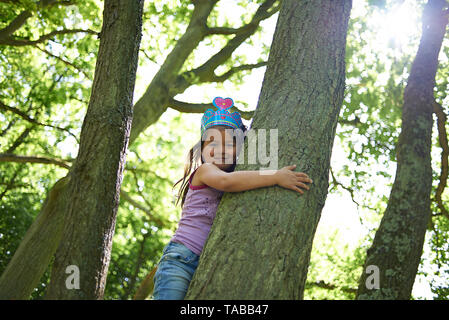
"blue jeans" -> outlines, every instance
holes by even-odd
[[[154,277],[154,283],[153,300],[183,300],[187,292],[191,280],[198,265],[199,256],[193,252],[184,245],[179,243],[170,241],[163,250],[163,254],[159,262],[157,270]]]

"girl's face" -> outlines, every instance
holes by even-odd
[[[231,128],[224,126],[215,126],[206,130],[203,144],[202,155],[203,161],[207,163],[212,163],[222,170],[225,170],[229,168],[235,163],[236,159],[236,146],[233,134],[233,130]]]

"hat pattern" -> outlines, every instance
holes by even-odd
[[[236,129],[241,127],[243,123],[242,122],[240,113],[236,112],[230,113],[229,110],[234,104],[233,100],[230,98],[214,97],[213,104],[218,110],[207,109],[204,113],[201,122],[201,135],[203,135],[204,131],[213,126],[218,125],[223,125],[231,127]]]

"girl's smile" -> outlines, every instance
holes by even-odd
[[[222,170],[226,169],[230,167],[234,164],[236,155],[236,146],[234,142],[234,137],[232,134],[232,129],[225,127],[219,126],[215,126],[215,127],[208,129],[204,138],[204,143],[202,153],[203,161],[207,163],[213,163]]]

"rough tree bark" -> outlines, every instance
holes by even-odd
[[[143,0],[124,1],[116,0],[107,0],[104,7],[103,24],[92,92],[87,112],[82,127],[79,152],[76,160],[69,174],[70,180],[67,184],[63,210],[66,212],[62,239],[57,251],[51,273],[50,283],[46,293],[46,299],[101,299],[103,295],[109,262],[123,172],[131,127],[133,112],[132,104],[142,26]],[[67,277],[66,268],[73,265],[79,269],[79,289],[74,289],[66,286]]]
[[[251,130],[266,129],[278,129],[279,167],[297,163],[297,171],[305,172],[315,181],[304,195],[278,187],[265,188],[238,193],[226,193],[219,206],[214,224],[200,259],[200,263],[189,288],[186,299],[302,299],[314,235],[327,196],[330,161],[339,112],[342,104],[345,82],[345,46],[348,22],[351,6],[351,0],[327,1],[305,1],[283,0],[281,7],[259,100]],[[260,166],[245,163],[237,166],[236,170],[255,170]],[[244,151],[248,150],[248,142],[245,142]]]
[[[401,130],[397,147],[397,171],[387,206],[371,247],[368,251],[356,298],[360,300],[365,299],[410,299],[413,285],[420,261],[426,230],[430,217],[430,196],[432,184],[431,153],[431,141],[433,122],[432,114],[435,102],[433,91],[435,84],[435,77],[438,65],[438,57],[444,36],[448,20],[444,13],[443,8],[448,5],[445,0],[429,0],[425,7],[422,22],[422,36],[416,57],[412,65],[407,85],[404,91],[404,99]],[[373,285],[375,284],[375,271],[366,270],[370,265],[377,266],[379,273],[379,289],[366,284],[367,280]]]

